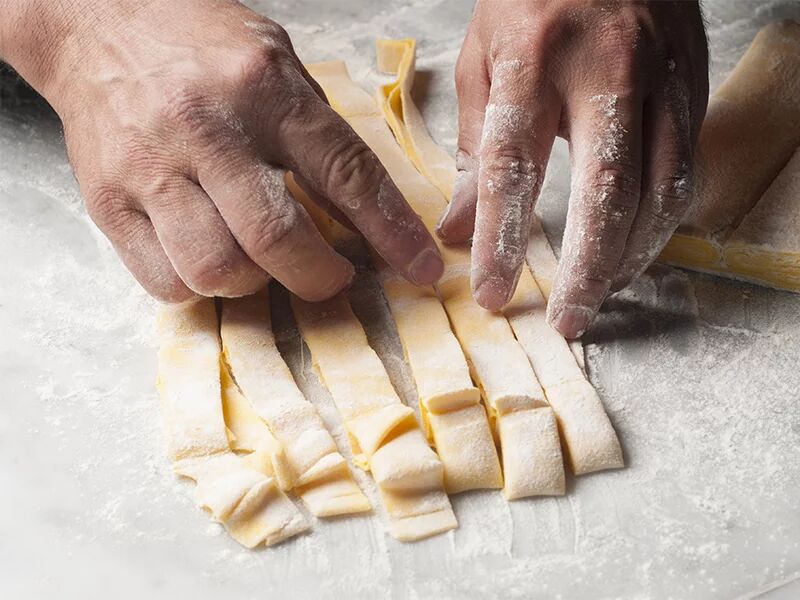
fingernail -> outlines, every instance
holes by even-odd
[[[587,307],[578,305],[567,305],[554,318],[549,319],[551,326],[561,333],[565,338],[570,339],[578,338],[585,332],[589,325],[593,315],[593,311]]]
[[[440,278],[444,269],[444,264],[438,253],[432,248],[427,248],[418,254],[409,266],[409,274],[414,283],[419,285],[432,284]]]
[[[478,283],[474,288],[473,294],[479,305],[488,310],[493,311],[500,311],[509,301],[508,283],[497,277],[487,277]]]

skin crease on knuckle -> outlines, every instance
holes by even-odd
[[[270,261],[280,264],[289,261],[290,249],[285,246],[290,238],[290,234],[297,225],[298,217],[296,208],[289,204],[285,210],[272,211],[260,218],[254,219],[251,226],[244,234],[248,246],[256,255],[269,256]]]
[[[529,220],[534,198],[538,195],[541,178],[541,168],[532,160],[528,149],[512,148],[496,148],[481,164],[481,178],[485,183],[489,198],[500,207],[496,234],[488,238],[493,241],[489,260],[479,260],[479,264],[492,267],[499,275],[502,280],[516,279],[518,269],[523,260],[527,244],[527,233],[525,225]],[[484,228],[477,228],[475,244],[483,250],[487,250],[483,242]],[[478,281],[485,279],[492,274],[484,272],[478,272]]]
[[[324,156],[321,167],[321,187],[326,190],[337,191],[340,207],[351,215],[364,208],[364,204],[377,196],[384,178],[383,168],[368,146],[354,134],[332,143]]]

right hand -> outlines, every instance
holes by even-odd
[[[511,300],[524,263],[532,214],[556,134],[569,140],[572,176],[570,198],[560,260],[548,306],[548,321],[566,338],[580,337],[595,317],[608,293],[621,289],[657,258],[689,207],[692,196],[693,154],[708,97],[707,45],[698,1],[589,2],[585,0],[478,0],[456,68],[459,103],[459,172],[452,201],[438,229],[445,243],[462,243],[472,238],[472,287],[477,302],[489,310],[499,310]]]
[[[0,48],[10,63],[52,104],[63,121],[69,155],[91,216],[143,287],[158,299],[177,303],[195,296],[239,296],[258,291],[272,276],[305,300],[323,300],[349,285],[354,267],[326,243],[303,208],[292,199],[284,185],[284,170],[291,170],[313,198],[350,220],[391,266],[414,283],[431,284],[441,275],[443,264],[433,240],[370,149],[327,104],[323,92],[302,67],[283,28],[232,0],[153,0],[131,3],[118,0],[89,0],[83,2],[17,1],[17,17],[9,20]],[[32,35],[40,35],[35,46],[55,48],[56,52],[14,52],[14,48],[24,48]]]

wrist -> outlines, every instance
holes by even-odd
[[[39,90],[51,76],[55,61],[74,21],[76,0],[63,0],[59,2],[48,2],[48,0],[11,0],[3,11],[3,18],[0,22],[0,58],[14,68],[30,85]]]
[[[101,30],[111,24],[130,17],[150,3],[146,1],[112,0],[9,0],[8,6],[4,6],[0,27],[0,59],[12,66],[22,78],[49,100],[49,90],[57,90],[64,73],[75,71]]]

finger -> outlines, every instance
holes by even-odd
[[[689,100],[687,92],[676,84],[669,89],[655,94],[645,102],[644,111],[643,167],[642,194],[638,209],[612,285],[612,291],[620,290],[641,273],[655,260],[679,224],[690,203],[692,186],[692,125],[689,112]]]
[[[141,202],[152,222],[161,245],[177,273],[190,289],[203,296],[237,297],[253,293],[264,287],[269,280],[268,274],[252,261],[239,245],[211,200],[199,186],[184,178],[176,177],[151,197],[142,198]]]
[[[327,198],[341,210],[389,265],[408,279],[418,284],[431,284],[441,276],[443,265],[437,246],[418,215],[411,209],[376,156],[345,121],[317,96],[297,98],[301,110],[296,110],[285,118],[271,135],[264,134],[264,139],[277,139],[279,148],[288,167],[302,178],[317,195]]]
[[[245,147],[230,150],[227,156],[204,160],[198,170],[199,181],[211,198],[239,244],[253,261],[294,293],[306,300],[317,301],[329,298],[349,285],[354,274],[353,266],[326,243],[306,212],[291,196],[286,187],[283,170],[264,164]]]
[[[297,58],[297,62],[299,66],[300,71],[306,81],[311,87],[320,99],[327,104],[330,104],[324,91],[317,81],[313,78],[299,59],[296,54],[293,55]]]
[[[329,104],[326,94],[319,84],[314,79],[307,70],[300,59],[288,34],[284,29],[276,25],[276,29],[280,32],[279,37],[291,56],[294,60],[294,65],[306,81],[311,87],[316,95],[327,104]]]
[[[301,177],[293,174],[295,181],[309,199],[311,199],[314,203],[325,211],[329,216],[333,218],[346,228],[356,233],[357,229],[346,215],[335,205],[326,198],[315,192],[310,184]]]
[[[539,191],[560,117],[559,100],[555,91],[538,68],[515,59],[496,63],[493,69],[490,97],[483,126],[478,183],[478,196],[472,252],[472,289],[477,303],[490,310],[499,310],[511,299],[524,262],[530,228],[531,212]]]
[[[479,154],[486,106],[488,102],[490,90],[490,78],[485,66],[485,62],[477,44],[466,41],[456,65],[456,88],[458,99],[458,147],[456,155],[456,163],[457,171],[452,198],[441,218],[436,231],[442,241],[449,244],[464,243],[472,237],[475,224],[475,214],[478,198],[478,184]]]
[[[196,296],[183,282],[171,264],[158,239],[154,229],[147,215],[135,208],[133,203],[122,197],[116,195],[92,203],[91,218],[109,239],[116,251],[127,268],[148,294],[163,302],[174,303],[185,301]]]
[[[636,213],[640,193],[642,100],[634,93],[615,93],[611,92],[575,99],[569,103],[571,148],[573,175],[562,254],[548,308],[548,320],[566,338],[577,338],[587,329],[609,289]]]

